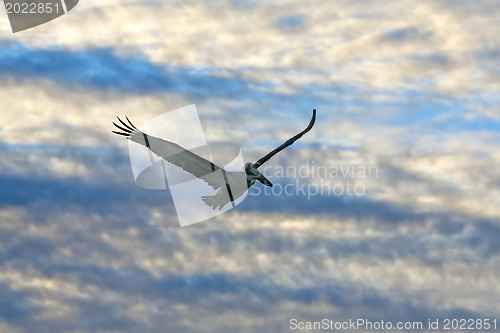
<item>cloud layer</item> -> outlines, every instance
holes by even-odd
[[[500,318],[497,307],[500,264],[499,139],[498,7],[494,1],[352,2],[288,1],[213,1],[207,4],[191,1],[84,1],[63,17],[32,30],[11,35],[6,14],[0,24],[0,94],[2,109],[0,127],[0,295],[0,332],[289,332],[289,319],[312,321],[327,318],[338,321],[363,318],[375,321],[422,321],[449,318]],[[207,140],[233,142],[241,146],[246,160],[254,161],[306,126],[312,108],[318,108],[318,124],[304,138],[271,160],[265,172],[277,189],[291,184],[293,194],[267,195],[262,187],[253,188],[245,201],[234,210],[198,225],[180,229],[169,191],[145,191],[134,184],[125,140],[110,133],[115,115],[127,114],[137,125],[165,112],[196,102]],[[356,177],[313,173],[320,168],[345,168],[356,165],[377,167],[376,177]],[[311,194],[311,190],[332,189],[349,181],[364,188],[363,195]],[[279,167],[305,167],[306,175],[279,174]]]

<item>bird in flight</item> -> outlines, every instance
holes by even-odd
[[[278,153],[295,142],[312,129],[316,118],[316,109],[313,109],[313,115],[307,127],[301,132],[287,140],[281,145],[258,160],[254,163],[249,162],[245,164],[244,168],[241,172],[227,171],[208,160],[190,151],[175,143],[152,136],[145,133],[136,128],[130,120],[125,116],[127,123],[118,117],[119,124],[112,122],[120,131],[112,131],[113,133],[124,136],[130,140],[144,146],[167,162],[176,166],[204,181],[215,190],[218,192],[214,195],[208,196],[201,196],[206,205],[215,209],[221,209],[227,204],[235,200],[245,193],[257,180],[267,186],[273,187],[273,184],[257,169]]]

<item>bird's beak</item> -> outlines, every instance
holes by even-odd
[[[263,184],[267,186],[273,187],[273,184],[266,178],[261,174],[257,179],[258,180]]]

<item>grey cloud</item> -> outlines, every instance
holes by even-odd
[[[15,325],[22,325],[25,319],[40,313],[31,303],[31,297],[37,292],[33,292],[14,290],[9,284],[1,282],[0,285],[0,293],[2,300],[0,307],[1,319]]]
[[[422,31],[416,27],[406,27],[392,30],[382,35],[382,40],[385,41],[395,43],[403,43],[408,42],[423,41],[429,39],[432,35],[428,32]]]
[[[463,315],[469,317],[476,317],[481,315],[457,308],[442,311],[417,303],[406,296],[397,301],[372,289],[358,286],[348,282],[330,278],[326,281],[317,281],[316,286],[301,286],[301,281],[293,286],[283,286],[271,281],[268,275],[259,275],[240,277],[231,274],[207,273],[185,276],[167,276],[155,278],[143,273],[135,271],[121,272],[87,267],[84,275],[77,275],[78,282],[84,285],[90,284],[115,295],[112,299],[102,295],[95,295],[90,299],[82,299],[55,294],[51,296],[73,309],[78,316],[56,321],[33,318],[36,308],[30,305],[30,301],[42,296],[27,293],[32,298],[25,298],[27,310],[16,309],[17,320],[10,320],[18,326],[30,330],[37,327],[40,332],[61,332],[77,329],[87,331],[119,330],[126,332],[137,330],[152,332],[183,328],[183,331],[209,331],[215,327],[207,327],[204,323],[224,313],[236,314],[243,313],[247,316],[254,316],[273,324],[272,316],[280,313],[282,304],[294,304],[290,318],[297,317],[307,320],[320,320],[325,317],[339,320],[358,317],[380,322],[382,315],[385,321],[419,320],[425,322],[429,318],[444,318],[450,315]],[[235,320],[218,322],[223,329],[246,329],[255,332],[255,325],[259,325],[259,321],[244,324]],[[139,304],[159,311],[145,312],[141,321],[125,313],[132,303]],[[174,304],[178,306],[182,304],[188,305],[190,310],[183,314],[183,322],[170,308]],[[322,311],[311,312],[307,309],[320,304],[328,305]],[[277,331],[287,331],[287,321]],[[12,298],[7,298],[8,304],[15,305]],[[146,324],[148,318],[153,319],[153,323]],[[182,324],[190,321],[190,325]]]
[[[109,48],[94,48],[81,51],[71,51],[63,49],[43,50],[2,43],[0,47],[3,51],[0,61],[0,71],[3,75],[17,79],[39,79],[43,85],[43,79],[49,79],[61,85],[75,89],[85,88],[87,89],[108,90],[112,92],[146,94],[146,93],[166,91],[188,96],[192,99],[204,99],[215,96],[226,98],[240,98],[263,99],[266,94],[252,87],[235,73],[230,77],[220,76],[208,70],[200,70],[156,64],[140,57],[133,57],[127,58],[116,55],[116,50]]]

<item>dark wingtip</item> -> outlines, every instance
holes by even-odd
[[[113,122],[113,123],[117,128],[126,133],[130,134],[134,131],[128,128],[129,127],[125,128],[123,127]]]
[[[124,133],[113,131],[112,130],[113,133],[124,136],[129,137],[129,134],[128,133]]]
[[[138,130],[132,123],[126,115],[125,117],[129,123],[134,129]]]
[[[118,117],[117,118],[123,126],[124,126],[131,131],[134,131],[134,128],[131,127],[123,121]]]

